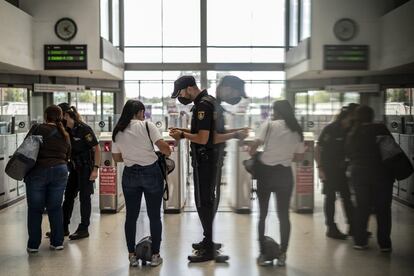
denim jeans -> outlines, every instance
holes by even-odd
[[[55,167],[45,168],[36,168],[29,173],[25,178],[28,209],[28,233],[29,237],[27,247],[32,249],[36,249],[40,246],[42,234],[41,229],[42,217],[45,207],[47,210],[51,229],[50,244],[54,246],[62,245],[64,239],[63,226],[62,205],[63,195],[66,185],[68,177],[68,172],[66,163]]]
[[[144,194],[147,208],[147,212],[150,222],[150,229],[152,240],[152,248],[153,254],[159,253],[162,229],[161,216],[161,206],[164,187],[164,183],[160,168],[156,162],[154,164],[146,166],[135,165],[130,167],[125,167],[122,178],[122,186],[125,200],[126,212],[125,232],[127,245],[129,253],[135,252],[136,238],[136,225],[140,210],[142,194]]]

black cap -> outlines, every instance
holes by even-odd
[[[69,104],[65,102],[63,103],[58,104],[58,106],[63,110],[61,111],[66,112],[70,110],[71,108]]]
[[[241,96],[244,98],[248,98],[245,92],[245,83],[243,80],[236,76],[230,75],[226,75],[228,76],[224,76],[220,81],[218,85],[218,87],[230,87],[239,91],[240,91]]]
[[[190,86],[195,86],[196,84],[195,78],[192,76],[183,76],[179,78],[174,82],[174,90],[172,94],[171,98],[177,98],[180,92],[180,90],[184,89]]]

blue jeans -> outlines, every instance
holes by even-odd
[[[47,208],[51,231],[50,242],[51,245],[56,246],[62,245],[64,239],[63,226],[62,205],[63,195],[66,185],[68,177],[68,172],[66,164],[48,168],[38,168],[31,171],[25,178],[28,209],[28,232],[29,238],[27,248],[36,249],[40,246],[42,234],[41,229],[42,217],[45,207]]]
[[[122,186],[125,200],[126,212],[125,232],[128,250],[131,253],[135,252],[136,238],[136,225],[140,210],[142,194],[144,194],[147,208],[147,212],[150,222],[150,229],[152,240],[152,248],[153,254],[159,253],[162,229],[161,216],[161,206],[164,187],[164,183],[160,168],[157,163],[151,164],[153,165],[143,166],[135,165],[131,167],[125,167],[122,178]]]

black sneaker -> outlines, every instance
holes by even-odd
[[[69,234],[69,239],[72,240],[77,240],[89,237],[89,233],[88,230],[77,230],[76,232],[70,235]]]
[[[192,244],[192,248],[195,250],[200,250],[205,248],[206,242],[204,239],[202,241],[198,243],[194,243]],[[214,248],[215,250],[219,250],[222,246],[222,244],[218,243],[214,243]]]
[[[228,261],[229,260],[229,256],[227,255],[223,255],[219,253],[221,252],[216,251],[215,259],[214,259],[216,263],[224,263]]]
[[[196,251],[195,251],[193,255],[188,256],[188,260],[191,262],[195,263],[204,262],[208,261],[215,260],[215,252],[211,250],[201,249]]]
[[[51,232],[49,231],[45,233],[45,237],[47,238],[50,238]],[[70,234],[69,230],[65,230],[64,233],[64,235],[65,237],[70,235]]]
[[[347,235],[341,232],[335,227],[330,227],[332,228],[329,228],[326,234],[326,236],[331,238],[341,240],[345,240],[347,239]]]

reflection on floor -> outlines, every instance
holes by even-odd
[[[27,239],[26,220],[26,202],[0,211],[0,275],[114,275],[166,275],[170,276],[189,275],[195,276],[222,275],[252,276],[257,275],[400,275],[414,275],[414,210],[396,203],[393,207],[393,230],[392,234],[394,249],[392,254],[380,253],[375,240],[375,233],[370,242],[370,249],[364,252],[352,250],[352,241],[338,241],[325,238],[324,217],[322,211],[322,202],[319,194],[316,201],[316,206],[314,214],[307,215],[291,213],[292,233],[286,268],[258,267],[255,260],[258,250],[256,235],[257,211],[250,215],[240,215],[229,212],[221,212],[216,216],[215,231],[216,240],[224,243],[224,252],[232,257],[227,264],[218,264],[211,262],[200,264],[188,264],[187,259],[191,243],[201,239],[201,229],[196,212],[189,212],[173,215],[164,215],[163,220],[164,231],[161,252],[165,261],[160,267],[154,268],[145,267],[129,268],[126,251],[123,227],[125,213],[100,215],[97,205],[97,196],[95,196],[90,238],[78,241],[65,241],[65,250],[58,252],[48,250],[48,239],[43,239],[39,254],[29,255],[25,252]],[[266,232],[277,239],[279,238],[276,214],[273,210],[269,215]],[[149,234],[149,225],[145,213],[141,214],[138,224],[138,238]],[[77,206],[74,211],[75,217],[72,222],[71,231],[75,230],[79,217],[79,210]],[[43,218],[43,231],[48,230],[47,216]],[[375,232],[375,220],[372,218],[370,228]],[[344,221],[340,211],[337,216],[337,221]],[[346,225],[340,224],[343,230]]]

